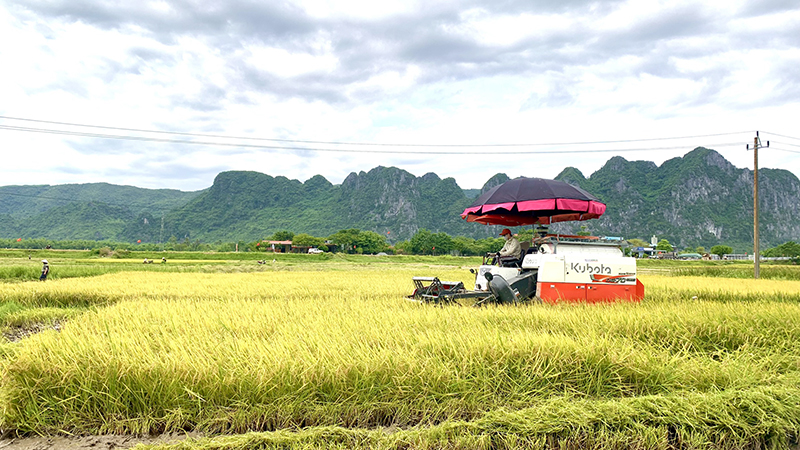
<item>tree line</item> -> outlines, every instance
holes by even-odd
[[[221,242],[207,243],[187,238],[180,240],[173,236],[163,243],[120,242],[87,240],[53,240],[41,238],[29,239],[0,239],[0,248],[23,249],[55,249],[96,250],[107,247],[112,250],[145,251],[214,251],[218,252],[251,251],[271,251],[271,246],[263,244],[267,241],[291,241],[294,246],[319,248],[324,251],[354,254],[375,254],[383,252],[388,254],[447,255],[479,256],[489,252],[498,252],[505,241],[497,236],[477,239],[420,229],[410,239],[392,243],[388,242],[388,236],[371,231],[352,228],[341,230],[327,237],[318,237],[303,233],[296,234],[287,230],[278,231],[263,239],[255,241]],[[785,257],[800,258],[800,244],[791,241],[763,251],[761,256],[770,257]],[[707,253],[722,255],[733,253],[733,248],[726,245],[715,245]],[[661,239],[656,246],[657,251],[678,251],[665,239]],[[518,238],[522,241],[528,241],[532,239],[533,230],[527,229],[519,231]],[[649,243],[635,238],[627,240],[631,247],[648,247]],[[707,252],[702,246],[688,247],[683,251],[703,254]]]
[[[296,235],[289,231],[278,231],[264,240],[283,241],[291,240],[293,245],[319,248],[325,251],[340,252],[355,254],[375,254],[379,253],[396,254],[432,255],[451,254],[469,256],[481,255],[490,252],[497,252],[503,245],[503,238],[494,238],[476,239],[460,236],[453,237],[443,232],[435,233],[425,229],[418,230],[411,239],[389,244],[387,235],[352,228],[339,231],[326,238],[312,236],[302,233]],[[268,246],[259,245],[255,250],[269,250]]]

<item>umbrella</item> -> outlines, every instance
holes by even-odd
[[[606,205],[584,190],[561,181],[537,178],[518,178],[506,182],[486,192],[477,198],[470,207],[466,208],[460,216],[470,222],[476,222],[488,225],[520,226],[524,225],[545,224],[567,221],[581,221],[600,217],[605,211]]]

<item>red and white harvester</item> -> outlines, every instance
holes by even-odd
[[[434,277],[414,277],[415,290],[410,298],[416,301],[438,304],[472,302],[476,305],[488,303],[514,303],[532,300],[549,303],[564,302],[588,302],[641,301],[644,295],[644,286],[637,278],[636,259],[624,256],[620,246],[622,239],[547,234],[546,226],[555,222],[588,220],[600,217],[605,212],[605,205],[584,190],[559,181],[534,178],[518,178],[498,186],[480,196],[461,214],[467,221],[493,225],[514,226],[537,225],[532,242],[521,242],[523,251],[519,260],[495,264],[496,255],[485,255],[481,267],[470,270],[475,276],[475,288],[467,291],[462,282],[442,281]]]

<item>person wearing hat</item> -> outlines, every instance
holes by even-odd
[[[42,270],[42,272],[39,279],[41,281],[45,281],[49,273],[50,269],[48,263],[49,262],[45,259],[46,260],[42,260],[43,265]]]
[[[512,264],[518,261],[521,255],[522,250],[519,241],[516,239],[508,228],[504,228],[499,235],[505,237],[506,241],[503,247],[498,254],[500,258],[500,265]]]

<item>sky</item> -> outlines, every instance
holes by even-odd
[[[787,169],[800,177],[800,4],[796,0],[620,1],[553,0],[429,1],[399,0],[303,1],[203,0],[0,0],[0,185],[64,184],[97,182],[192,191],[209,187],[219,171],[248,170],[305,181],[318,173],[337,185],[350,173],[385,166],[399,167],[419,177],[429,172],[455,179],[462,188],[480,188],[493,174],[553,178],[568,166],[576,167],[588,177],[613,156],[663,163],[701,146],[717,150],[737,167],[752,169],[755,132],[760,136],[759,167]]]

